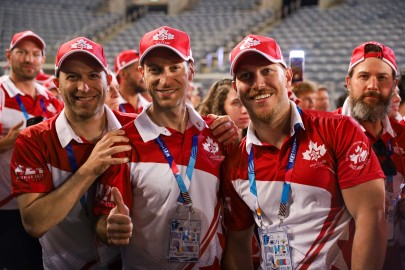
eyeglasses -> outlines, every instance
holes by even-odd
[[[379,138],[372,146],[373,149],[375,153],[378,157],[385,157],[385,159],[382,163],[380,159],[380,164],[383,171],[386,176],[390,176],[397,175],[397,170],[394,163],[391,158],[392,153],[392,149],[390,152],[389,150],[384,142],[380,139]]]

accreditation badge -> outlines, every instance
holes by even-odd
[[[198,214],[193,210],[191,206],[182,206],[178,206],[176,211],[173,215],[173,217],[170,221],[170,232],[169,245],[168,260],[172,262],[182,262],[187,263],[194,262],[198,262],[199,258],[201,234],[201,220]]]
[[[265,270],[275,270],[273,269],[282,270],[293,270],[292,263],[291,254],[288,236],[287,229],[280,227],[274,230],[266,229],[259,229],[261,247],[262,249],[262,256],[264,256],[262,259],[265,265]]]

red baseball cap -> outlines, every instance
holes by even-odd
[[[117,76],[119,72],[123,69],[139,60],[139,55],[138,51],[134,50],[125,50],[116,56],[114,63],[114,72],[115,72]]]
[[[77,53],[83,53],[89,55],[97,61],[103,68],[107,73],[108,66],[104,52],[103,47],[99,44],[88,39],[84,37],[78,37],[71,40],[61,45],[57,53],[55,61],[55,73],[56,77],[60,69],[62,64],[68,57]]]
[[[236,68],[241,57],[242,56],[247,53],[256,53],[260,54],[266,58],[273,63],[279,63],[286,68],[288,68],[284,60],[280,47],[274,39],[268,37],[256,35],[248,35],[235,47],[232,50],[229,56],[230,61],[231,65],[231,73],[232,77],[235,74]]]
[[[26,40],[30,40],[36,43],[41,49],[43,53],[43,55],[45,55],[45,51],[46,45],[43,39],[36,34],[30,30],[25,31],[21,32],[20,32],[13,35],[9,48],[10,51],[14,49],[19,43]]]
[[[362,44],[356,47],[353,52],[351,57],[350,64],[348,69],[348,73],[350,72],[353,67],[363,61],[367,58],[374,57],[379,58],[383,61],[387,63],[395,72],[396,76],[398,76],[399,72],[397,67],[395,55],[393,50],[389,47],[384,45],[384,44],[372,41],[370,41]],[[367,45],[375,45],[381,48],[381,52],[367,52],[367,54],[365,49]]]
[[[167,48],[172,50],[180,56],[184,61],[190,61],[195,62],[192,56],[192,52],[190,46],[190,38],[188,34],[180,30],[166,26],[162,26],[159,28],[151,31],[145,34],[141,39],[139,44],[140,62],[141,63],[147,54],[153,49],[160,47]]]
[[[36,82],[40,83],[41,85],[45,85],[51,81],[53,80],[54,76],[49,74],[44,73],[42,70],[38,73],[38,74],[36,78]]]

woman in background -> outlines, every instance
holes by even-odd
[[[232,79],[221,79],[213,84],[210,88],[207,96],[202,103],[199,109],[199,113],[202,115],[212,114],[219,115],[228,115],[235,123],[235,124],[239,129],[239,141],[245,136],[250,119],[246,109],[240,101],[236,91],[232,86]]]

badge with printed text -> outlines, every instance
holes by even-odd
[[[262,251],[263,261],[266,264],[264,269],[269,270],[293,270],[292,266],[291,253],[290,249],[288,236],[287,231],[283,228],[279,228],[276,230],[260,230],[260,239]]]
[[[171,221],[170,224],[170,234],[169,247],[168,260],[174,262],[183,262],[187,263],[192,262],[198,262],[199,258],[200,247],[201,229],[201,220],[196,218],[196,216],[191,211],[189,212],[177,213]],[[185,214],[188,218],[184,219]]]

